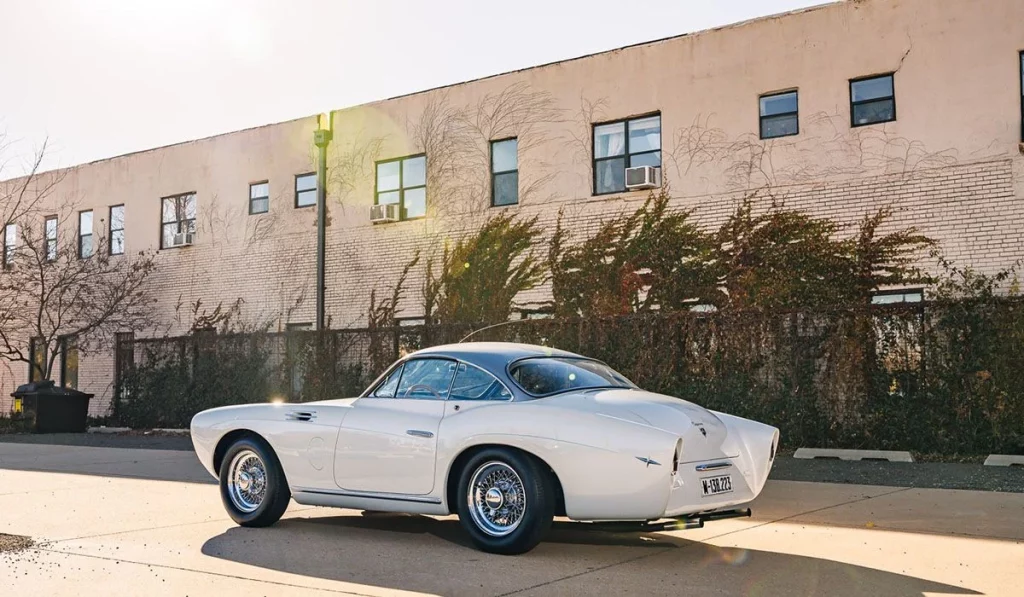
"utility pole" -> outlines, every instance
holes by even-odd
[[[326,187],[327,151],[333,135],[333,112],[329,112],[318,117],[318,128],[314,133],[314,143],[318,150],[317,179],[317,255],[316,330],[325,330],[325,260],[326,226],[327,211],[326,206]]]

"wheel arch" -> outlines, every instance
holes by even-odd
[[[507,444],[495,443],[484,443],[470,446],[462,450],[453,460],[446,477],[445,488],[446,506],[450,514],[457,512],[455,505],[458,495],[458,482],[463,469],[470,458],[481,451],[495,448],[515,451],[535,460],[539,463],[550,473],[556,493],[555,516],[566,516],[565,498],[562,484],[556,472],[544,459],[532,452],[523,448]]]
[[[269,450],[277,457],[269,441],[259,433],[247,428],[239,428],[231,431],[222,436],[218,441],[213,453],[213,464],[215,473],[219,475],[222,462],[229,447],[237,441],[245,437],[251,437],[264,443]]]

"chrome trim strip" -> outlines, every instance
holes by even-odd
[[[715,463],[701,464],[696,466],[695,470],[699,472],[713,471],[732,467],[733,466],[731,462],[717,462]]]
[[[324,489],[319,489],[296,487],[295,491],[303,493],[358,498],[405,502],[437,504],[441,504],[441,500],[437,498],[433,498],[413,496],[406,496],[399,494],[376,494],[369,492],[360,492]]]

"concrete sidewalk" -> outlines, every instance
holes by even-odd
[[[1024,579],[1024,494],[771,481],[753,507],[755,518],[714,522],[699,530],[645,535],[613,535],[589,531],[577,523],[559,522],[547,541],[524,557],[488,556],[469,547],[455,519],[411,516],[361,516],[359,512],[293,506],[279,524],[265,530],[235,527],[223,511],[216,486],[190,452],[0,444],[0,533],[30,536],[40,542],[35,550],[0,555],[0,595],[221,595],[228,591],[259,595],[385,595],[407,593],[457,595],[693,594],[746,595],[1019,595]]]

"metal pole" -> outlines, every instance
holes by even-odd
[[[327,149],[332,137],[332,132],[329,128],[323,130],[322,126],[314,133],[314,142],[318,150],[317,181],[317,267],[316,282],[317,286],[316,299],[316,330],[325,330],[325,255],[326,233],[326,187]]]

